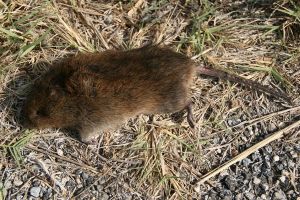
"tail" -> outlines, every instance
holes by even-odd
[[[291,103],[291,99],[289,98],[287,94],[277,90],[278,89],[271,88],[267,86],[262,85],[257,82],[247,79],[241,77],[236,75],[234,75],[218,69],[209,68],[201,67],[197,67],[197,73],[200,75],[205,75],[213,77],[216,77],[224,80],[228,80],[234,82],[239,83],[252,90],[260,91],[276,98],[280,98],[288,102],[289,103]]]

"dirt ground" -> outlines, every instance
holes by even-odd
[[[300,79],[300,5],[298,0],[228,0],[152,1],[140,0],[124,1],[68,0],[0,0],[0,175],[0,199],[185,199],[203,199],[207,200],[222,199],[289,199],[300,200],[299,170],[300,162],[300,128],[297,127],[289,131],[281,138],[261,148],[242,160],[200,185],[203,176],[262,140],[300,119],[299,83]],[[201,66],[212,67],[225,70],[287,93],[292,99],[291,103],[258,92],[252,91],[236,83],[205,77],[195,77],[192,89],[193,97],[193,110],[197,124],[194,130],[190,129],[185,119],[175,114],[156,115],[151,123],[148,115],[143,115],[132,118],[117,131],[101,133],[97,146],[87,145],[58,130],[23,130],[19,124],[20,108],[32,83],[52,62],[72,53],[103,51],[107,49],[132,49],[151,43],[169,47],[190,57]]]

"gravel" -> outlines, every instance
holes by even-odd
[[[31,187],[30,191],[30,195],[37,198],[38,197],[39,197],[41,190],[41,188],[39,187]]]

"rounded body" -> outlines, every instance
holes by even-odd
[[[53,127],[58,128],[72,128],[78,130],[83,140],[87,140],[99,131],[114,128],[124,122],[129,118],[139,114],[171,113],[184,109],[190,99],[189,94],[189,89],[193,76],[195,68],[193,62],[185,56],[166,48],[150,47],[143,47],[143,48],[126,51],[107,51],[100,53],[81,54],[67,58],[55,65],[35,82],[31,92],[28,97],[23,110],[26,124],[32,127],[41,128]]]

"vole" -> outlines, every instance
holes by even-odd
[[[248,84],[253,84],[256,89],[260,89],[270,93],[270,90],[253,81],[245,80],[239,77],[233,76],[221,71],[197,67],[196,64],[187,57],[168,48],[163,48],[155,46],[147,46],[142,48],[125,51],[116,51],[110,50],[99,53],[87,53],[69,57],[54,65],[34,83],[22,110],[24,127],[41,129],[46,128],[69,128],[78,131],[83,142],[90,142],[98,135],[100,130],[103,131],[113,129],[124,122],[129,118],[141,114],[149,114],[172,113],[186,109],[188,113],[187,118],[190,126],[194,126],[193,118],[191,113],[190,94],[189,89],[192,83],[193,77],[196,73],[219,77]]]

